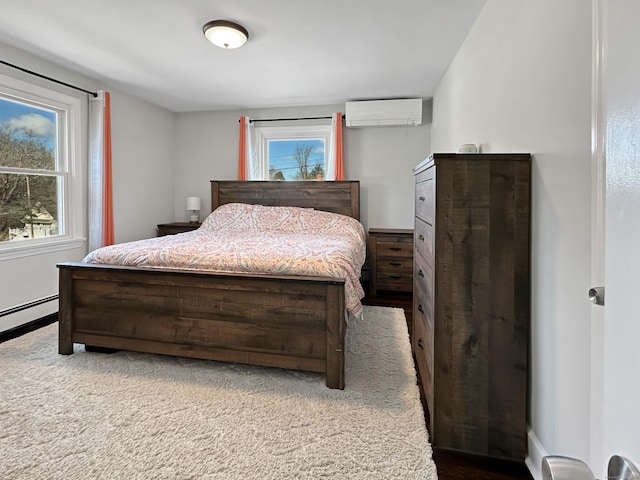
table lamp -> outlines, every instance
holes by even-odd
[[[190,223],[199,223],[199,212],[201,208],[201,202],[200,197],[187,197],[187,208],[190,212],[189,219]]]

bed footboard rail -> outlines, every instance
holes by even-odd
[[[344,369],[345,307],[344,280],[324,277],[289,276],[173,270],[78,263],[61,263],[59,269],[59,354],[73,354],[73,343],[83,343],[94,346],[321,372],[325,373],[327,387],[344,389]]]

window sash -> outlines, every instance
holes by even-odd
[[[16,242],[8,241],[0,241],[0,260],[21,257],[32,254],[37,254],[69,248],[77,248],[79,242],[85,241],[84,229],[85,221],[84,216],[83,187],[84,183],[81,150],[81,110],[82,100],[11,77],[0,74],[0,98],[56,113],[55,145],[54,149],[55,165],[53,170],[0,166],[0,173],[43,176],[51,176],[57,178],[56,185],[58,234],[52,237],[28,239]]]
[[[42,205],[53,218],[56,224],[56,231],[55,235],[46,235],[49,236],[64,236],[66,231],[64,208],[65,189],[68,182],[66,172],[53,172],[40,170],[26,169],[4,168],[0,167],[0,174],[18,175],[28,177],[49,177],[55,179],[55,211],[52,204],[44,204],[41,202],[42,198],[37,196],[35,192],[24,202],[16,202],[15,206],[27,211],[23,217],[29,216],[28,205],[30,204],[32,209],[37,208],[38,204]],[[4,240],[0,242],[3,243],[12,240]],[[29,189],[33,192],[33,186]],[[35,238],[29,238],[30,241]]]
[[[265,127],[256,127],[257,146],[256,153],[265,173],[266,178],[262,178],[262,180],[270,180],[269,175],[269,142],[288,140],[294,141],[315,140],[321,140],[324,144],[324,163],[323,167],[325,174],[327,170],[328,152],[325,150],[328,148],[331,129],[331,125],[297,125],[293,126]]]

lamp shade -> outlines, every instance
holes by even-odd
[[[187,210],[197,210],[197,211],[201,210],[201,202],[200,197],[187,197]]]
[[[233,49],[242,46],[248,39],[248,31],[240,25],[226,20],[213,20],[204,25],[203,32],[207,39],[216,46],[226,49]]]

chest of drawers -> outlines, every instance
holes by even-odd
[[[396,229],[370,228],[368,234],[368,243],[370,270],[370,293],[375,296],[378,290],[385,290],[411,292],[413,285],[412,273],[413,269],[413,229]]]
[[[175,234],[182,233],[194,230],[200,227],[201,223],[179,222],[171,222],[173,223],[157,224],[157,236],[171,235]]]
[[[526,417],[530,279],[529,251],[530,221],[530,154],[434,154],[415,168],[415,197],[413,326],[412,345],[423,391],[429,411],[431,440],[434,447],[523,461],[526,455]]]

